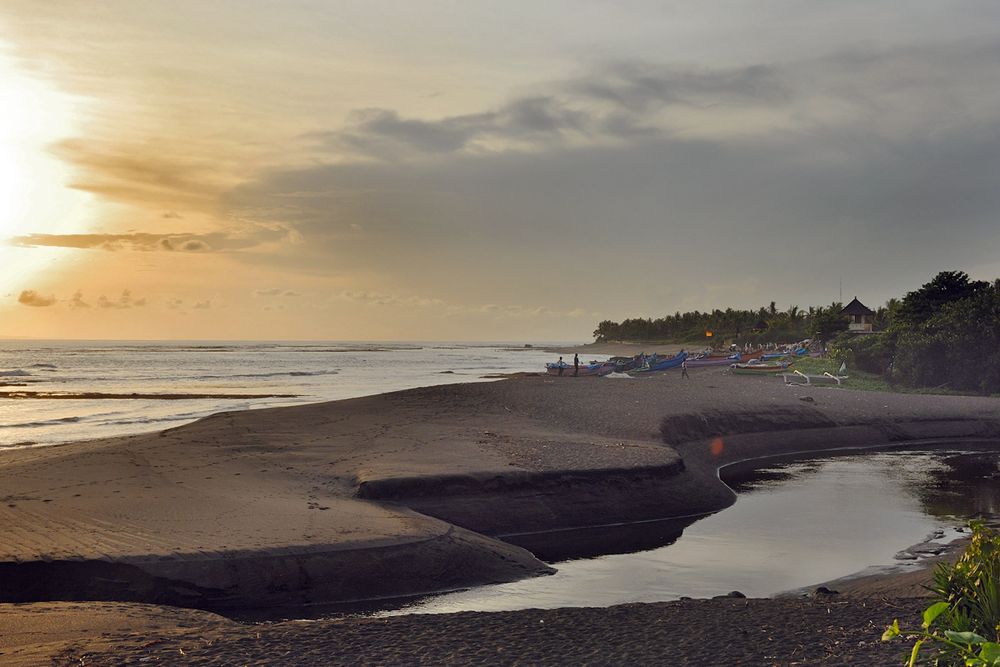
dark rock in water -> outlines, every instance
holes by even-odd
[[[810,403],[815,403],[815,399],[810,396],[804,396],[799,398],[799,400]]]
[[[444,371],[441,371],[440,374],[454,374],[454,371],[448,370]]]
[[[724,595],[715,596],[711,599],[723,599],[730,598],[745,599],[746,595],[738,591],[732,591]]]
[[[824,586],[820,586],[815,589],[813,596],[828,596],[839,595],[839,591],[833,590],[828,588]]]
[[[681,596],[677,599],[681,601],[692,600],[693,598],[689,596]]]

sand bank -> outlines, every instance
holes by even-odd
[[[278,607],[421,593],[544,574],[552,570],[529,552],[514,545],[517,535],[621,521],[695,514],[724,508],[734,495],[716,476],[717,467],[750,458],[844,447],[886,446],[916,440],[1000,437],[1000,403],[997,399],[887,394],[784,385],[773,378],[732,377],[717,369],[697,369],[685,381],[676,370],[635,379],[520,377],[497,383],[433,387],[346,401],[216,415],[163,433],[0,453],[0,515],[8,534],[0,549],[0,593],[5,601],[106,599],[176,604],[235,613],[254,607]],[[489,628],[521,623],[523,616],[487,615]],[[627,612],[593,610],[593,622]],[[795,615],[802,610],[778,605],[773,613]],[[411,633],[415,626],[400,624],[392,632]]]
[[[552,571],[530,553],[508,543],[518,534],[716,511],[733,502],[734,494],[716,478],[717,467],[744,459],[835,447],[883,445],[929,438],[996,437],[1000,434],[997,399],[884,394],[786,386],[772,378],[737,378],[709,368],[685,380],[670,372],[628,381],[588,378],[521,377],[497,383],[441,386],[338,402],[220,414],[162,433],[0,453],[0,519],[8,530],[0,549],[0,601],[108,599],[168,603],[222,611],[414,594],[538,575]]]

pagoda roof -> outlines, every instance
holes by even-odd
[[[856,296],[855,298],[840,311],[842,315],[873,315],[876,313],[870,309],[859,301]]]

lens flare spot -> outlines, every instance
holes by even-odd
[[[717,457],[721,456],[724,451],[724,442],[721,437],[717,437],[712,440],[710,447],[710,452],[713,457]]]

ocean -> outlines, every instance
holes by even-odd
[[[544,371],[544,363],[557,357],[541,349],[510,344],[318,342],[162,342],[18,341],[8,340],[0,343],[0,449],[37,446],[167,429],[218,412],[351,398],[416,387],[487,380],[484,375],[525,371]],[[59,396],[55,398],[11,398],[12,393]],[[139,394],[133,398],[108,398],[100,394]],[[196,393],[200,398],[180,397]]]

